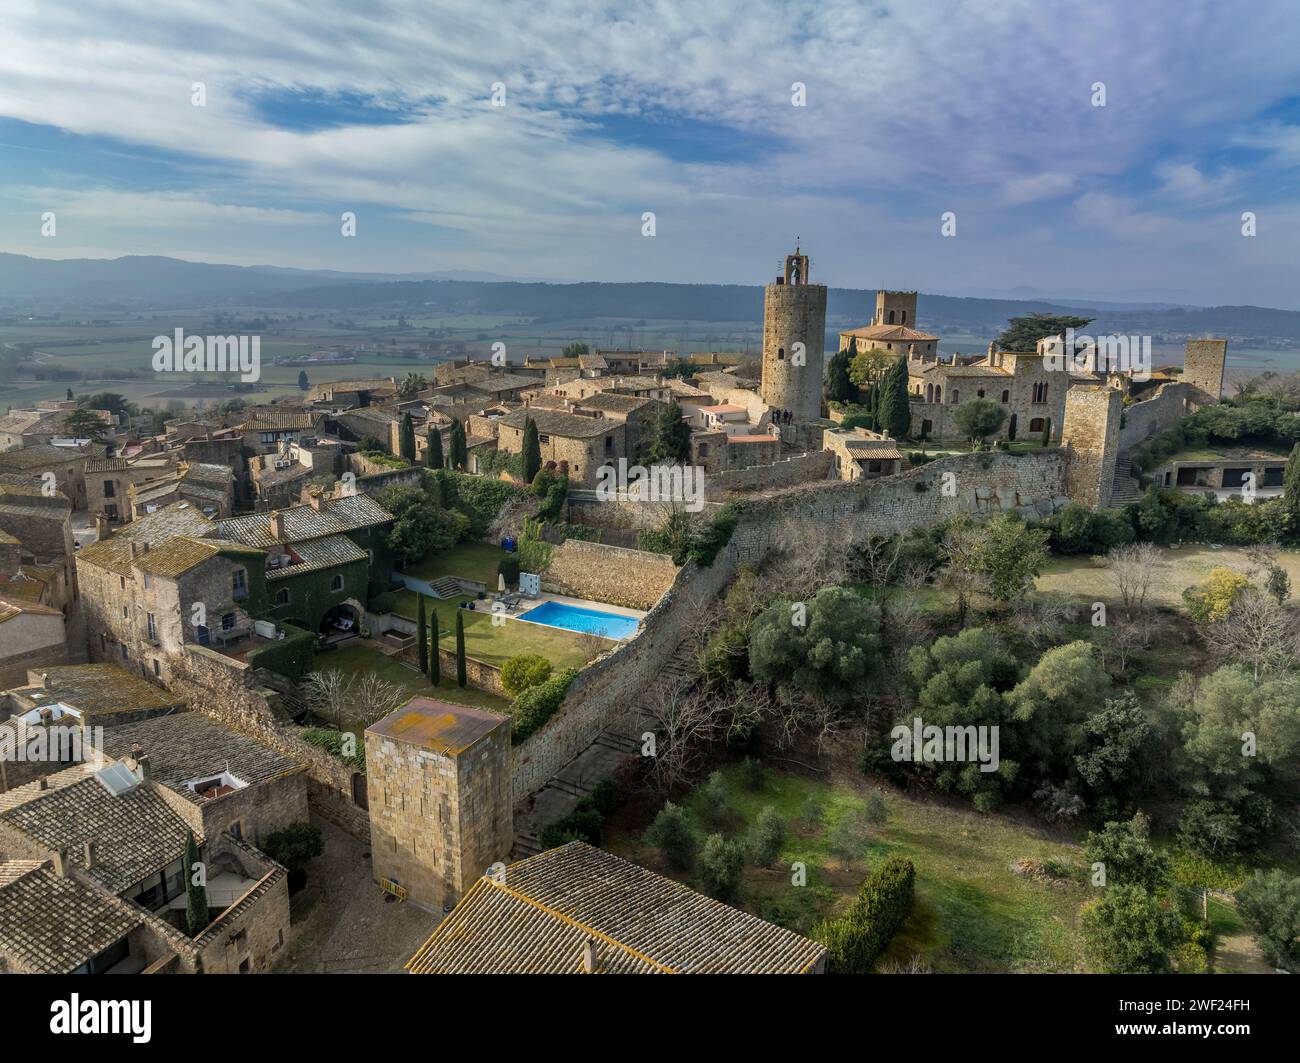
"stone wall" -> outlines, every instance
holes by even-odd
[[[716,501],[731,493],[756,491],[786,487],[808,482],[827,479],[833,466],[833,456],[829,451],[815,450],[773,463],[711,473],[705,477],[706,497]]]
[[[566,520],[570,523],[617,531],[636,531],[660,528],[673,510],[673,503],[617,499],[601,500],[596,498],[594,492],[571,490],[566,501]],[[706,516],[720,508],[722,504],[706,502],[702,511]],[[706,495],[709,488],[706,474]]]
[[[1122,426],[1119,431],[1118,444],[1120,452],[1133,448],[1147,439],[1173,426],[1194,409],[1197,391],[1194,387],[1185,383],[1178,382],[1163,384],[1156,388],[1151,397],[1126,407],[1122,411]]]
[[[278,693],[258,684],[267,677],[244,663],[195,645],[186,645],[184,654],[173,660],[169,688],[183,698],[192,710],[202,712],[233,730],[247,734],[305,766],[307,773],[307,798],[310,809],[363,841],[369,841],[368,814],[353,801],[355,769],[298,736],[280,706]]]
[[[1200,405],[1220,402],[1224,381],[1227,343],[1227,339],[1188,339],[1185,345],[1184,363],[1182,379],[1192,388],[1196,403]]]
[[[516,803],[542,787],[574,757],[590,746],[603,729],[618,730],[632,723],[637,702],[675,652],[701,611],[720,595],[735,573],[736,551],[730,547],[721,551],[711,567],[701,570],[691,563],[679,571],[672,587],[646,617],[639,636],[598,659],[577,675],[560,709],[543,728],[512,749],[512,794]]]
[[[649,609],[668,591],[677,575],[677,567],[667,555],[573,539],[552,548],[550,562],[543,576],[543,589],[558,594],[601,601],[628,608]]]

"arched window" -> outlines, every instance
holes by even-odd
[[[778,348],[778,360],[784,360],[785,353],[783,347]]]
[[[1033,385],[1032,398],[1032,402],[1037,403],[1045,403],[1047,400],[1047,391],[1048,387],[1047,383],[1036,383]]]
[[[344,581],[341,574],[337,574],[332,577],[331,584],[331,590],[335,592],[342,591],[344,587]]]
[[[937,404],[942,401],[942,389],[941,385],[936,385],[934,391],[934,400]]]
[[[934,394],[934,386],[931,384],[926,384],[926,402],[933,402]]]
[[[960,400],[959,395],[960,395],[959,390],[954,389],[954,390],[951,394],[951,404],[958,404]]]
[[[900,312],[901,316],[900,323],[905,325],[907,320],[907,314],[905,310]]]
[[[286,589],[282,588],[277,593],[275,599],[275,603],[277,606],[288,605],[290,601],[290,592]]]
[[[981,388],[977,392],[977,398],[981,398],[981,399],[985,397],[985,390]]]
[[[1009,403],[1009,397],[1010,393],[1009,390],[1004,389],[1001,394],[1001,402],[1005,404]]]
[[[895,310],[888,310],[888,321],[887,323],[891,325],[895,323]]]

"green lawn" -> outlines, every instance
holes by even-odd
[[[436,555],[427,557],[403,570],[406,574],[431,582],[444,576],[457,576],[485,583],[490,591],[496,591],[498,584],[498,564],[508,554],[497,545],[478,542],[464,542]]]
[[[874,830],[861,859],[845,862],[830,852],[827,832],[844,813],[863,808],[871,787],[865,778],[820,781],[769,769],[762,792],[744,790],[737,768],[724,770],[731,814],[723,824],[700,824],[702,834],[717,830],[731,837],[741,837],[762,807],[771,804],[787,819],[787,842],[774,869],[747,868],[739,906],[803,934],[819,919],[846,908],[867,873],[893,854],[911,858],[917,869],[915,907],[880,963],[907,962],[916,954],[939,972],[997,972],[1074,971],[1083,969],[1075,916],[1088,894],[1085,887],[1072,879],[1037,879],[1014,873],[1010,865],[1021,858],[1082,866],[1079,850],[1005,817],[915,799],[891,790],[883,793],[889,812],[888,822]],[[641,839],[639,830],[622,829],[616,820],[608,827],[604,847],[699,888],[694,876],[673,873]],[[810,802],[822,807],[821,827],[801,827]],[[807,864],[807,885],[792,886],[790,866],[797,861]],[[686,798],[686,806],[696,812],[698,791]]]
[[[318,655],[315,660],[315,668],[320,671],[338,671],[355,675],[373,672],[382,678],[409,691],[413,695],[432,696],[444,701],[492,710],[506,714],[510,704],[508,700],[472,687],[460,688],[453,677],[444,676],[435,692],[428,679],[412,667],[385,655],[367,643],[349,645],[336,651]]]
[[[466,655],[499,667],[517,654],[535,653],[546,657],[557,671],[566,667],[580,668],[596,656],[617,644],[598,637],[510,619],[500,626],[493,626],[491,614],[480,601],[476,610],[464,610]],[[436,606],[443,646],[454,650],[456,613],[461,603],[473,600],[471,595],[452,599],[426,598],[426,613]],[[418,611],[416,591],[396,591],[397,604],[393,612],[414,620]]]

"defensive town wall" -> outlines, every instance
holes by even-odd
[[[1117,446],[1121,452],[1129,450],[1151,437],[1175,425],[1195,408],[1198,391],[1194,386],[1180,382],[1162,384],[1156,388],[1151,397],[1124,408]]]
[[[679,569],[667,555],[573,539],[552,547],[549,564],[542,576],[542,589],[552,593],[594,600],[634,609],[651,609],[674,584]]]

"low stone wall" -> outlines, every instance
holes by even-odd
[[[823,450],[815,450],[769,464],[728,470],[707,474],[705,478],[706,498],[717,500],[731,494],[779,488],[827,479],[833,466],[833,453]]]
[[[1119,434],[1119,451],[1131,449],[1150,437],[1171,427],[1195,409],[1196,389],[1189,384],[1175,382],[1161,385],[1155,389],[1152,397],[1125,407],[1122,414],[1123,425]]]
[[[601,601],[628,608],[649,609],[669,590],[677,576],[678,568],[667,555],[573,539],[552,548],[549,565],[542,577],[543,589],[553,593]]]
[[[513,697],[506,690],[501,679],[501,668],[472,657],[466,656],[466,673],[468,685],[495,695],[507,698]],[[457,664],[455,649],[447,647],[445,638],[439,649],[439,661],[442,677],[455,677]],[[418,668],[418,645],[412,645],[401,650],[396,656],[403,661]],[[454,644],[454,638],[450,640]]]

